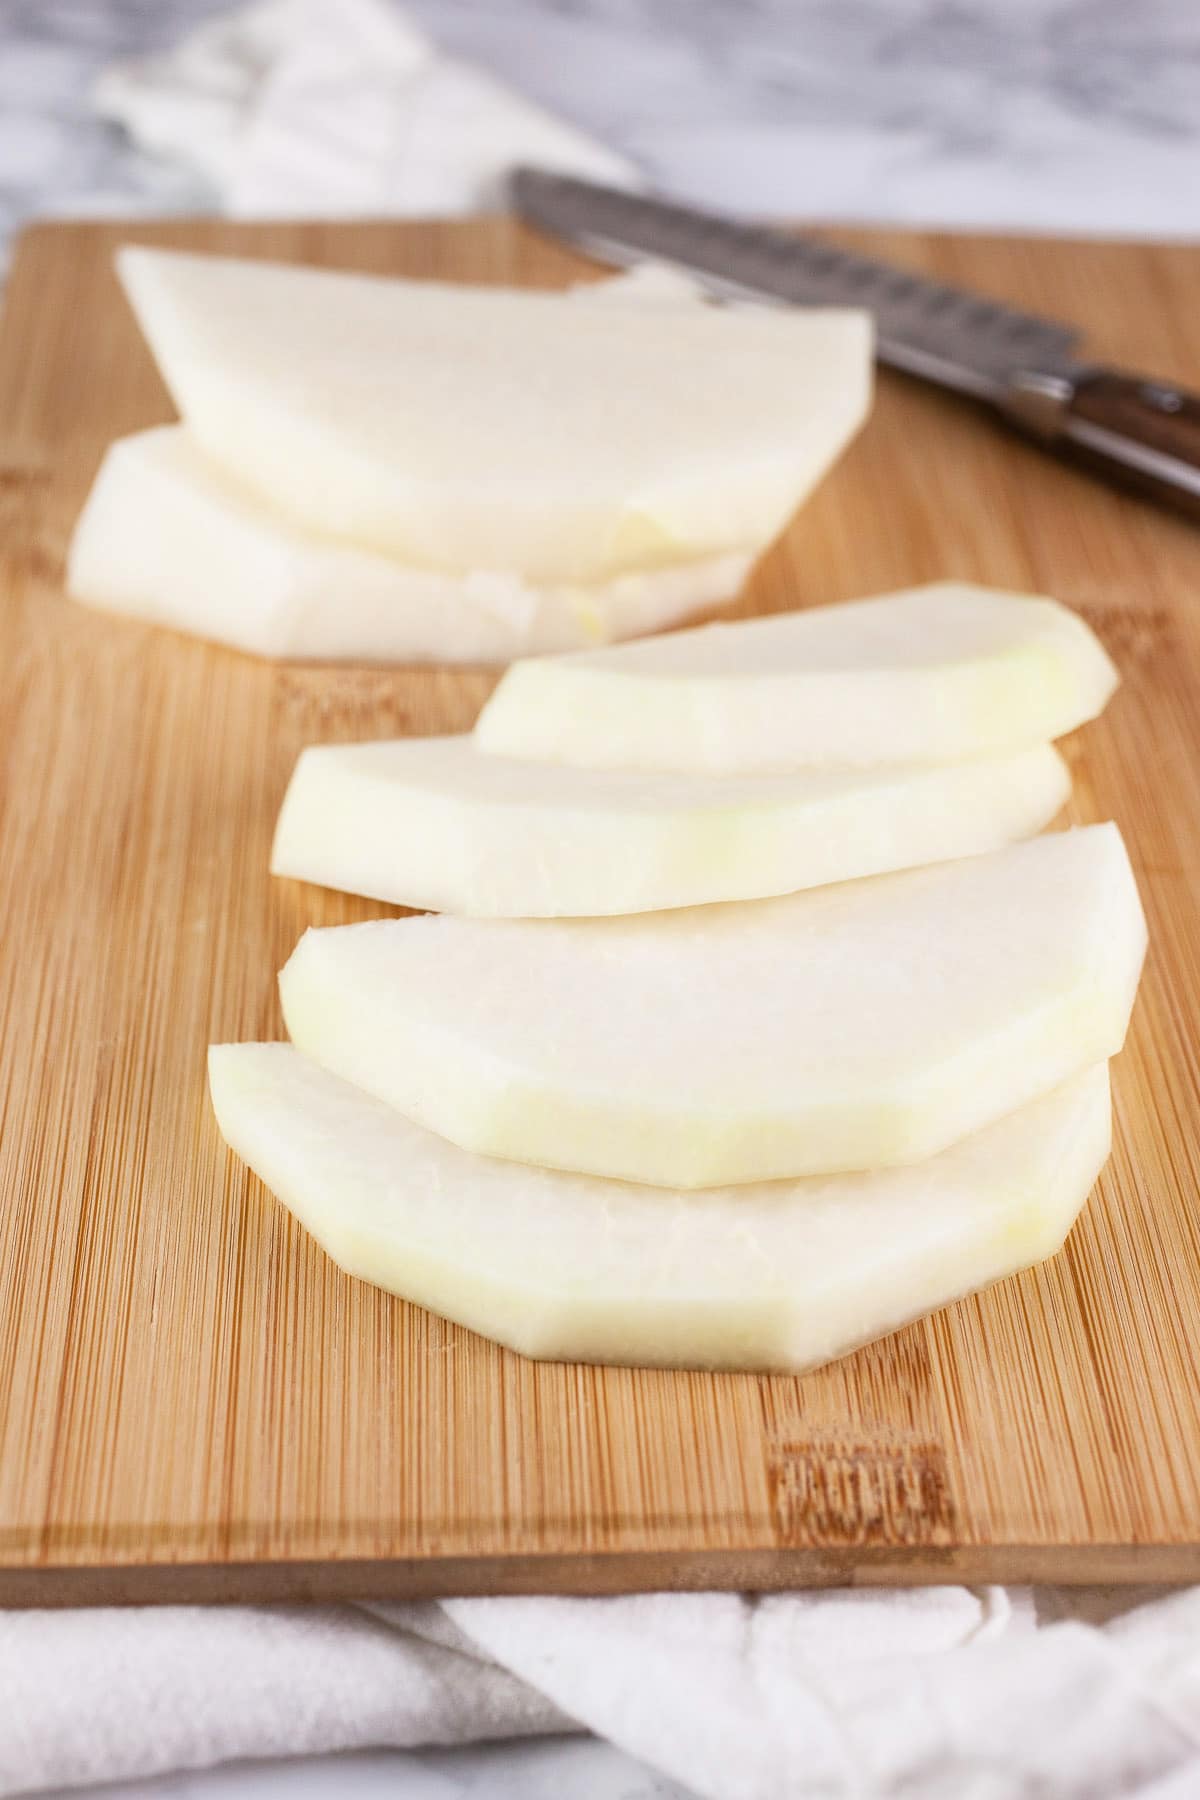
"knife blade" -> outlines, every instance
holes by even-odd
[[[799,235],[524,166],[509,177],[512,206],[526,221],[609,262],[626,265],[650,258],[685,268],[714,298],[739,298],[802,306],[861,306],[875,315],[878,358],[885,364],[991,405],[1004,419],[1045,446],[1144,493],[1200,517],[1200,400],[1177,385],[1096,365],[1077,355],[1081,334],[1073,327],[844,249],[812,234]]]

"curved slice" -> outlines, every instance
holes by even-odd
[[[1036,832],[1058,812],[1071,788],[1065,763],[1049,745],[1008,757],[954,765],[729,779],[574,770],[483,755],[468,735],[308,748],[298,760],[279,818],[272,857],[272,871],[400,904],[478,917],[550,917],[630,913],[777,894],[988,850]]]
[[[872,326],[866,311],[705,307],[691,299],[595,306],[565,294],[392,279],[128,247],[118,255],[118,272],[179,412],[204,451],[297,523],[428,568],[510,570],[537,582],[594,582],[628,571],[763,549],[835,459],[867,416],[872,382]]]
[[[227,479],[178,426],[152,429],[117,441],[108,450],[73,535],[68,561],[67,590],[78,602],[214,640],[260,656],[295,659],[407,662],[485,662],[604,643],[664,627],[736,593],[749,569],[750,557],[736,554],[587,585],[535,585],[516,575],[483,571],[454,574],[422,569],[305,532]]]
[[[608,920],[533,922],[422,917],[308,931],[279,978],[285,1018],[295,1044],[329,1068],[458,1144],[487,1154],[666,1186],[689,1188],[920,1161],[1116,1052],[1123,1041],[1145,947],[1145,923],[1120,833],[1110,824],[1037,838],[989,855],[770,900]]]
[[[684,1194],[514,1166],[465,1153],[326,1072],[284,1044],[214,1046],[208,1057],[213,1104],[225,1139],[343,1268],[533,1357],[620,1363],[742,1369],[802,1369],[830,1359],[965,1293],[1051,1255],[1059,1248],[1109,1153],[1108,1073],[1102,1065],[916,1168]]]
[[[646,643],[515,664],[482,711],[475,732],[481,747],[495,753],[595,767],[746,773],[805,767],[945,760],[1009,752],[1061,736],[1100,712],[1118,683],[1117,671],[1084,620],[1053,600],[995,591],[963,583],[940,583],[858,601],[691,629]]]

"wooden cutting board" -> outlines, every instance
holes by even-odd
[[[965,406],[884,375],[873,422],[752,581],[742,612],[810,604],[949,575],[1058,594],[1094,623],[1126,677],[1105,718],[1070,744],[1078,821],[1117,817],[1131,845],[1150,916],[1152,948],[1128,1049],[1115,1068],[1116,1154],[1063,1255],[802,1380],[536,1365],[343,1275],[222,1147],[205,1098],[206,1043],[281,1034],[273,975],[303,929],[387,910],[267,876],[273,818],[297,751],[309,741],[467,728],[493,673],[278,667],[73,608],[60,586],[68,531],[108,439],[169,416],[169,405],[111,275],[111,251],[124,239],[415,275],[559,285],[587,267],[503,220],[453,225],[40,227],[21,243],[0,338],[0,1106],[0,1604],[956,1580],[1200,1578],[1200,913],[1200,529],[1112,493],[997,432]],[[1199,251],[859,233],[850,241],[1082,323],[1096,351],[1200,383]]]

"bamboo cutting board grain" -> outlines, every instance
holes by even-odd
[[[1128,1050],[1115,1069],[1116,1155],[1063,1256],[802,1380],[535,1365],[342,1275],[221,1146],[205,1099],[205,1044],[281,1033],[273,977],[303,928],[387,910],[267,876],[271,826],[294,757],[305,742],[468,727],[493,674],[281,668],[71,607],[60,586],[69,529],[106,441],[170,412],[111,274],[111,251],[123,238],[409,274],[559,285],[585,266],[502,220],[458,225],[41,227],[23,241],[7,297],[0,350],[0,755],[0,1604],[925,1580],[1200,1578],[1200,1095],[1200,529],[1119,497],[995,432],[962,405],[885,376],[871,425],[753,580],[744,610],[806,604],[948,575],[1053,592],[1084,612],[1119,660],[1126,684],[1104,718],[1071,745],[1077,820],[1116,816],[1130,841],[1150,916],[1152,949]],[[1092,348],[1165,375],[1200,381],[1197,250],[862,235],[870,248],[1086,325]]]

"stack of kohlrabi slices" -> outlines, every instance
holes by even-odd
[[[533,1356],[739,1369],[811,1367],[1057,1250],[1109,1153],[1108,1060],[1122,1047],[1145,947],[1145,925],[1123,841],[1112,823],[1036,836],[1066,800],[1070,780],[1050,741],[1098,714],[1115,686],[1115,671],[1083,622],[1053,601],[947,585],[676,635],[629,646],[517,663],[502,680],[471,737],[315,748],[301,756],[278,823],[275,872],[441,913],[307,932],[280,977],[290,1044],[219,1045],[209,1055],[212,1096],[225,1138],[347,1269]],[[386,513],[380,488],[355,516],[378,531]],[[696,518],[680,490],[657,517]]]
[[[565,293],[408,281],[126,247],[118,271],[183,423],[127,436],[110,446],[73,537],[67,587],[78,601],[208,638],[269,658],[464,663],[601,644],[656,630],[735,595],[751,566],[851,440],[870,408],[872,321],[862,310],[775,310],[705,306],[679,274],[623,279]]]

